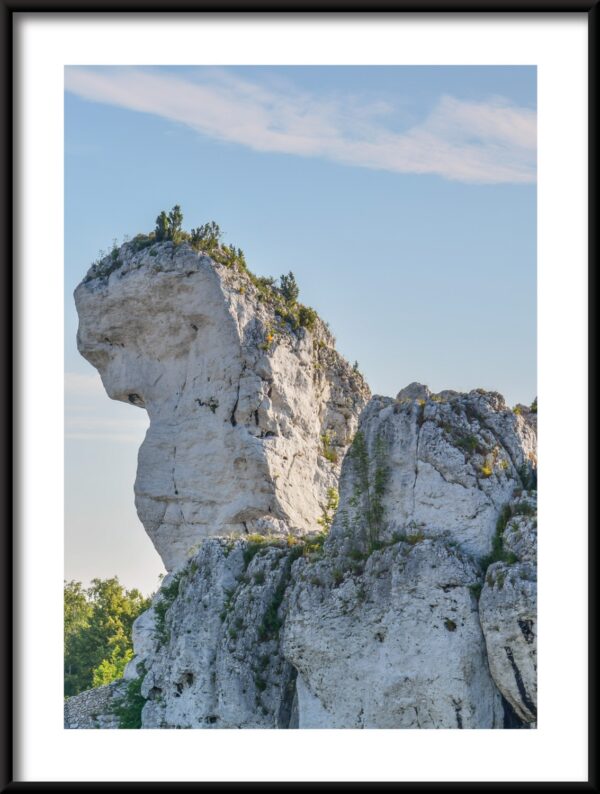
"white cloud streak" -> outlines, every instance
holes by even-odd
[[[395,129],[389,120],[392,107],[384,102],[360,102],[353,98],[325,98],[289,87],[262,85],[221,70],[211,69],[185,76],[139,68],[109,68],[99,69],[72,67],[65,70],[66,90],[82,98],[155,115],[184,125],[211,138],[248,147],[256,151],[318,157],[349,165],[406,174],[430,174],[465,183],[533,183],[536,177],[536,112],[530,109],[513,105],[499,97],[483,102],[467,102],[448,96],[442,96],[424,119],[403,130]]]

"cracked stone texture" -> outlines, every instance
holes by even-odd
[[[480,619],[486,642],[489,664],[496,685],[519,717],[526,723],[535,724],[537,720],[537,569],[536,564],[537,516],[535,512],[525,515],[515,515],[509,520],[503,535],[504,550],[518,557],[516,563],[495,562],[487,570],[479,605]],[[512,503],[513,509],[536,510],[537,496],[535,492],[526,492]]]
[[[135,660],[127,667],[126,678],[142,677],[144,728],[289,728],[294,727],[493,728],[505,725],[500,691],[525,722],[535,721],[535,523],[519,515],[505,530],[504,549],[519,561],[490,565],[478,605],[482,574],[477,560],[490,552],[499,514],[516,492],[535,487],[536,414],[527,409],[509,410],[499,394],[484,391],[431,393],[427,387],[413,383],[393,398],[373,397],[361,415],[360,428],[366,451],[366,470],[354,445],[342,465],[339,508],[325,546],[295,559],[303,549],[287,544],[316,529],[369,393],[361,377],[334,351],[332,335],[318,319],[313,331],[286,329],[247,274],[222,266],[185,245],[162,243],[137,252],[128,243],[90,272],[74,293],[80,320],[77,346],[99,371],[109,396],[148,410],[150,426],[140,451],[135,491],[138,514],[170,572],[150,609],[134,625]],[[272,536],[259,547],[240,537],[250,531]]]
[[[373,397],[361,416],[359,431],[364,440],[362,465],[358,437],[344,460],[340,482],[340,503],[321,561],[296,563],[294,588],[284,630],[284,654],[297,669],[299,727],[503,727],[500,696],[490,674],[476,597],[482,584],[482,572],[476,560],[490,553],[500,511],[534,474],[536,461],[535,432],[522,416],[509,410],[500,395],[478,391],[465,394],[446,392],[434,396],[421,384],[412,384],[393,398]],[[383,483],[379,513],[376,509],[378,477]]]
[[[489,553],[500,510],[536,471],[536,438],[534,429],[522,416],[512,412],[498,393],[478,391],[462,394],[448,392],[415,399],[411,396],[420,384],[411,384],[408,397],[401,391],[397,400],[374,395],[361,416],[360,429],[365,439],[370,463],[372,487],[377,466],[385,470],[386,482],[382,502],[384,519],[378,531],[380,540],[390,540],[394,537],[423,531],[430,537],[448,537],[471,555],[480,557]],[[351,452],[344,460],[339,510],[332,531],[332,538],[367,536],[364,515],[368,489],[361,483],[355,458]]]
[[[136,621],[136,658],[128,665],[127,676],[135,675],[134,670],[146,669],[141,692],[147,700],[142,713],[142,728],[296,728],[295,685],[296,671],[282,656],[280,646],[280,624],[286,609],[286,592],[295,551],[285,544],[257,546],[242,540],[207,539],[196,556],[176,573],[168,575],[154,600],[153,607]],[[157,629],[156,607],[170,589],[172,594],[165,602],[164,630]]]
[[[348,558],[327,556],[312,563],[302,560],[294,564],[295,583],[284,628],[283,653],[297,670],[299,728],[502,728],[503,712],[500,696],[489,673],[473,588],[480,578],[479,568],[469,558],[439,540],[424,540],[414,543],[401,542],[372,553],[366,561],[350,563]]]
[[[146,409],[151,423],[139,452],[135,494],[137,513],[169,572],[182,563],[206,536],[250,532],[299,534],[315,530],[327,500],[327,490],[337,484],[340,462],[355,432],[358,416],[370,394],[364,381],[333,348],[334,340],[326,327],[318,318],[312,331],[288,328],[244,272],[218,264],[185,243],[177,247],[166,241],[137,252],[130,242],[89,271],[74,293],[79,319],[78,350],[99,372],[109,397]]]
[[[496,562],[488,568],[479,606],[481,623],[486,642],[490,669],[499,689],[521,719],[529,724],[537,721],[537,586],[535,566],[525,561],[511,565]]]
[[[537,491],[529,491],[524,493],[512,502],[513,509],[519,510],[524,504],[532,514],[515,514],[508,522],[503,534],[503,546],[506,551],[515,555],[519,561],[537,563]]]

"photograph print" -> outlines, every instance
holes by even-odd
[[[537,717],[536,67],[517,66],[197,66],[65,67],[65,425],[64,726],[69,729],[310,729],[536,729]]]

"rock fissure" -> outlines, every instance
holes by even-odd
[[[509,646],[505,646],[506,655],[512,668],[519,693],[525,706],[532,714],[535,718],[537,715],[536,707],[526,690],[521,673],[515,661],[512,650]]]

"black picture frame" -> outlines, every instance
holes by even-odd
[[[20,423],[18,386],[19,378],[18,338],[13,334],[13,301],[19,293],[19,281],[13,232],[17,219],[13,211],[14,197],[19,188],[13,175],[14,136],[13,131],[13,109],[17,98],[14,91],[16,51],[13,39],[13,21],[16,14],[98,13],[139,14],[146,12],[221,12],[247,14],[271,12],[331,14],[392,12],[533,14],[556,13],[567,15],[584,12],[588,14],[588,159],[589,167],[588,212],[589,404],[593,405],[595,373],[593,352],[596,243],[595,215],[596,199],[597,84],[598,0],[418,0],[380,0],[366,9],[363,3],[315,0],[289,0],[283,3],[243,0],[176,0],[166,3],[155,0],[72,0],[0,0],[0,36],[4,76],[0,87],[3,112],[0,182],[2,186],[0,212],[4,261],[2,269],[4,309],[1,316],[2,330],[1,363],[5,378],[2,394],[2,451],[0,480],[7,519],[1,537],[0,558],[0,638],[0,791],[93,790],[168,791],[234,787],[269,789],[285,786],[291,789],[306,785],[298,783],[170,783],[16,782],[14,775],[14,725],[17,718],[13,702],[13,674],[16,664],[13,641],[16,632],[13,570],[15,547],[14,539],[20,519],[12,498],[20,484],[12,477],[19,458],[19,439],[17,430]],[[598,790],[595,756],[596,726],[596,684],[595,578],[596,550],[593,490],[590,486],[588,535],[589,549],[588,571],[589,577],[589,665],[588,782],[523,783],[457,782],[435,783],[369,783],[368,787],[432,790],[508,790],[516,787],[542,791]],[[363,783],[328,783],[330,788],[361,788]],[[588,414],[589,439],[595,438],[594,412]]]

